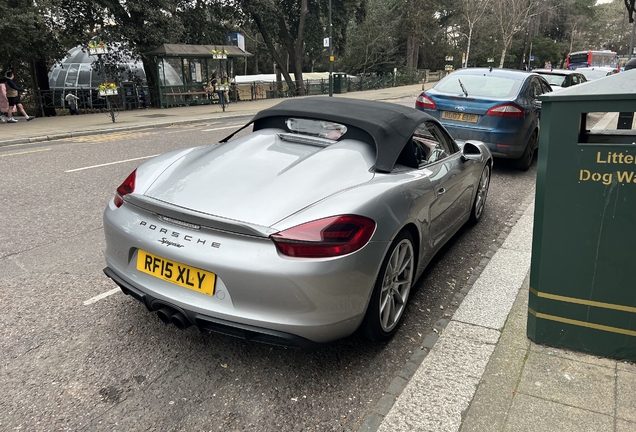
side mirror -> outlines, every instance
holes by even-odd
[[[461,158],[464,162],[469,160],[473,160],[478,161],[482,160],[483,155],[481,149],[476,145],[470,142],[465,142],[462,147],[461,152]]]

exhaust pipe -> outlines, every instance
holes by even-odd
[[[169,307],[165,307],[157,311],[157,315],[161,320],[166,325],[171,323],[171,319],[174,315],[178,313],[177,311]]]
[[[178,329],[183,330],[184,330],[191,326],[192,324],[189,319],[185,317],[182,313],[178,312],[177,312],[171,316],[171,321]]]

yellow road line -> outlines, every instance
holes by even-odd
[[[123,132],[119,132],[103,134],[91,135],[76,137],[66,138],[62,141],[89,143],[99,143],[115,141],[126,139],[133,139],[157,134],[158,132],[154,131],[150,132]]]
[[[51,150],[51,148],[47,148],[43,149],[33,150],[20,152],[5,154],[1,154],[0,157],[5,157],[19,155],[33,153],[47,151]]]

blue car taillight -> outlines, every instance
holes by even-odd
[[[511,103],[507,103],[493,107],[488,110],[485,115],[490,116],[495,116],[509,118],[523,118],[525,115],[525,111],[520,107]]]
[[[429,109],[434,110],[437,108],[435,102],[430,98],[423,93],[416,99],[416,108],[425,109]]]

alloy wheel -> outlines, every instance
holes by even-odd
[[[403,238],[393,250],[386,268],[380,293],[379,311],[380,325],[383,331],[387,333],[392,331],[399,321],[406,306],[412,283],[414,267],[414,257],[413,246],[410,240]]]
[[[479,220],[484,210],[488,192],[490,179],[490,170],[488,166],[486,166],[481,176],[475,201],[474,210],[474,219]]]

